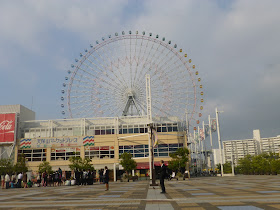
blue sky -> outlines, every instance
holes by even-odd
[[[133,0],[76,1],[72,0],[49,1],[35,0],[17,1],[1,0],[0,5],[0,87],[0,105],[21,104],[36,111],[37,119],[55,119],[62,118],[60,104],[62,84],[70,66],[83,50],[103,36],[117,32],[135,30],[157,33],[175,42],[189,54],[198,68],[203,81],[205,96],[204,113],[205,119],[209,113],[213,118],[215,106],[224,111],[220,116],[222,138],[228,140],[233,139],[252,138],[252,129],[260,129],[262,137],[276,136],[280,134],[280,114],[279,109],[280,99],[278,91],[280,87],[280,47],[279,43],[280,31],[280,2],[276,0],[263,1],[259,0],[213,1],[181,1],[151,0],[147,1]]]

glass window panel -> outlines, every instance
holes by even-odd
[[[144,128],[140,128],[140,133],[144,133]]]
[[[170,153],[171,152],[174,152],[178,150],[178,148],[169,148]]]
[[[124,149],[133,149],[133,145],[127,145],[129,146],[124,146]]]
[[[123,134],[127,134],[127,129],[123,129]]]
[[[122,129],[119,129],[119,134],[122,134]]]
[[[38,154],[37,152],[37,154],[33,154],[33,157],[41,157],[42,155],[42,153]]]
[[[169,144],[169,147],[172,148],[178,148],[178,144]]]
[[[144,149],[136,149],[135,148],[134,153],[144,153]]]
[[[105,130],[101,130],[101,135],[105,135]]]
[[[35,149],[34,148],[33,153],[41,153],[42,151],[42,149]]]
[[[134,133],[139,133],[139,128],[134,128]]]
[[[161,157],[164,156],[168,156],[168,153],[159,153],[160,158]]]
[[[163,148],[164,147],[165,148],[166,147],[167,149],[168,145],[169,144],[159,144],[158,146],[159,148]]]
[[[168,132],[172,132],[172,127],[168,127]]]
[[[41,161],[41,158],[32,158],[32,161]]]
[[[168,152],[168,148],[159,148],[158,151],[161,152]]]
[[[107,129],[106,132],[106,134],[111,134],[111,132],[112,134],[111,129]]]
[[[166,127],[162,127],[162,132],[167,132],[167,131]]]
[[[178,131],[178,128],[177,127],[173,127],[173,131],[176,132]]]
[[[114,134],[115,133],[114,129],[112,129],[112,133],[110,134]]]
[[[114,155],[110,155],[110,158],[114,158]]]
[[[125,152],[123,150],[119,150],[120,155],[121,154]]]
[[[135,154],[134,157],[144,157],[144,154]]]
[[[157,127],[157,132],[161,132],[161,127]]]
[[[24,155],[27,159],[27,157],[31,157],[31,154],[26,154]]]
[[[109,151],[100,151],[100,154],[109,154]]]
[[[95,135],[100,135],[100,130],[95,130]]]
[[[148,129],[147,128],[144,129],[145,131],[146,134],[148,131]]]
[[[133,133],[133,128],[129,128],[128,131],[129,129],[129,133]]]
[[[134,150],[124,150],[124,152],[129,153],[131,153],[132,155],[133,151]]]
[[[134,148],[138,148],[136,149],[140,148],[144,148],[144,145],[134,145]]]
[[[51,160],[55,160],[55,157],[51,157]]]
[[[119,149],[123,149],[123,146],[119,146]]]
[[[65,156],[65,153],[56,153],[57,158],[58,157]]]

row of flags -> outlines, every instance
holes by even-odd
[[[192,143],[193,141],[197,142],[200,140],[198,139],[203,140],[210,135],[210,127],[212,133],[217,131],[217,123],[216,118],[212,118],[211,120],[210,118],[210,125],[208,124],[204,124],[204,131],[203,128],[200,128],[199,131],[195,132],[192,137],[192,134],[189,135],[191,136],[189,136]]]

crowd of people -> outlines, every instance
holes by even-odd
[[[12,175],[10,176],[7,172],[6,175],[1,175],[1,183],[2,189],[15,188],[25,188],[32,187],[33,183],[30,179],[28,181],[27,177],[27,173],[24,173],[20,172],[20,173],[16,175]]]
[[[36,185],[37,187],[44,186],[42,187],[51,186],[61,186],[62,184],[65,180],[65,176],[63,174],[61,169],[59,168],[58,170],[52,173],[47,173],[47,171],[43,172],[44,173],[39,173],[37,177],[37,181]]]
[[[67,182],[71,181],[72,179],[75,180],[75,185],[92,185],[96,179],[95,172],[88,170],[89,171],[84,170],[80,171],[78,170],[74,172],[73,176],[71,176],[70,180],[66,180],[65,173],[59,168],[58,170],[52,173],[48,173],[45,171],[42,173],[38,173],[37,177],[33,177],[33,179],[28,179],[27,173],[18,173],[20,174],[10,176],[8,173],[1,176],[1,181],[2,189],[17,188],[26,188],[34,186],[39,187],[54,187],[63,185],[67,185]],[[104,169],[99,170],[99,178],[100,184],[105,184],[106,188],[106,191],[109,190],[109,171],[106,165]]]

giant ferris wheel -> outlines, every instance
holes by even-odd
[[[198,124],[202,109],[203,95],[201,80],[196,69],[188,55],[174,43],[153,33],[125,31],[113,34],[96,41],[96,44],[91,44],[89,48],[84,50],[71,66],[63,84],[61,100],[62,113],[65,118],[83,118],[106,117],[133,116],[142,116],[147,115],[146,90],[146,81],[145,76],[150,74],[151,106],[153,117],[164,117],[173,116],[178,118],[183,121],[187,115],[191,125]]]

